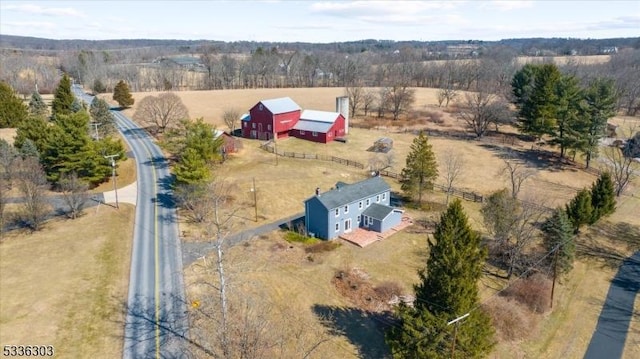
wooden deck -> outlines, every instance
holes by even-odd
[[[340,235],[339,238],[361,247],[365,247],[373,243],[386,238],[396,233],[413,224],[413,220],[408,216],[404,215],[400,223],[396,226],[385,232],[381,233],[363,228],[357,228],[352,232]]]

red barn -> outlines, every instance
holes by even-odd
[[[289,97],[261,101],[249,110],[249,116],[242,119],[242,137],[263,140],[268,140],[276,138],[284,138],[288,137],[290,131],[298,121],[300,117],[301,108]]]
[[[345,119],[342,114],[335,112],[331,112],[311,110],[305,110],[301,115],[299,120],[295,125],[291,131],[291,136],[315,142],[326,143],[332,141],[337,137],[341,137],[345,135]]]

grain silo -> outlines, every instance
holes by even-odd
[[[336,97],[336,112],[342,114],[345,120],[345,134],[349,134],[349,97],[347,96],[342,96],[340,97]]]

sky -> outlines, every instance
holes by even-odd
[[[640,0],[610,1],[519,1],[515,0],[497,1],[272,1],[224,1],[220,0],[180,1],[149,0],[143,1],[122,0],[46,1],[23,1],[0,0],[0,35],[14,35],[40,37],[54,39],[83,39],[94,40],[117,39],[162,39],[328,43],[369,39],[402,41],[477,40],[491,41],[509,38],[549,37],[572,38],[589,38],[640,37]]]

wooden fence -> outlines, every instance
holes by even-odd
[[[364,169],[365,165],[359,162],[355,161],[334,156],[331,156],[313,153],[301,153],[286,151],[276,151],[278,156],[300,159],[312,159],[317,160],[328,161],[337,163],[348,166],[354,167],[360,169]],[[270,153],[274,153],[275,151],[274,147],[272,147],[270,141],[261,145],[260,144],[260,148]]]

